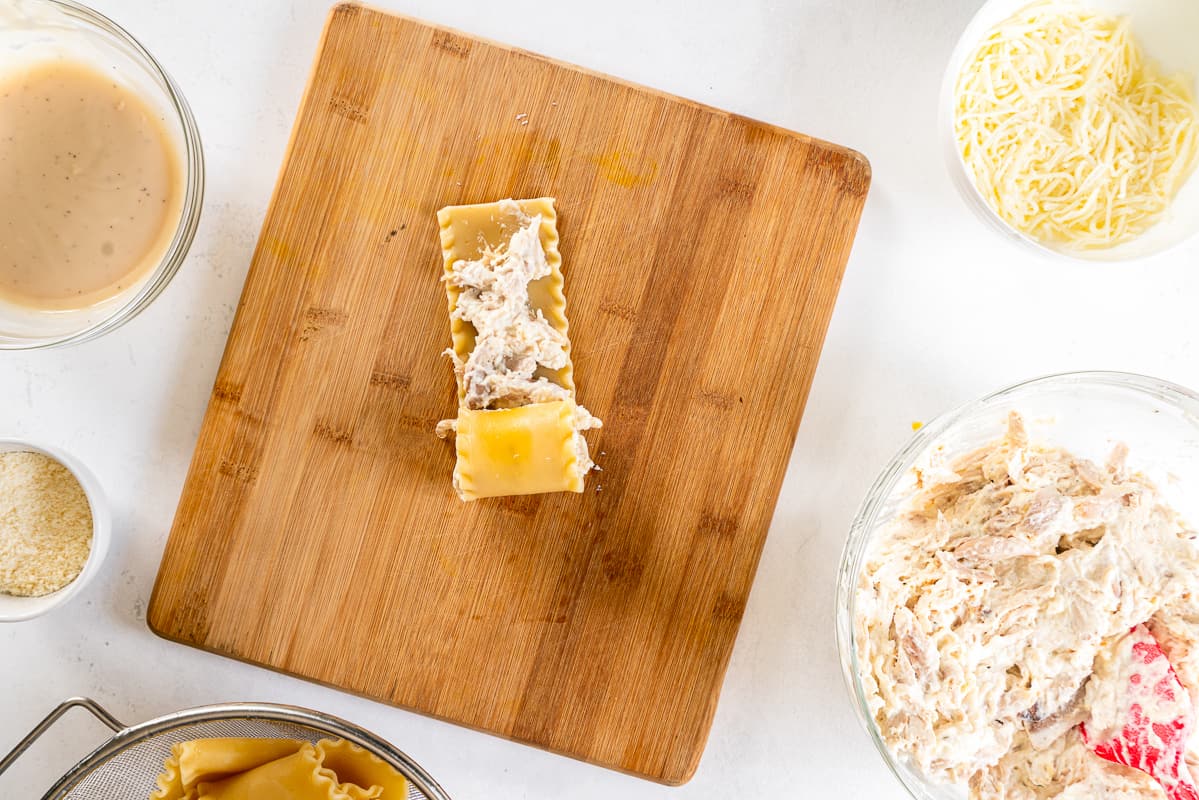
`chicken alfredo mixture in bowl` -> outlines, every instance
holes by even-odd
[[[1040,379],[991,396],[927,426],[883,474],[855,523],[842,568],[838,631],[843,663],[862,718],[897,775],[917,798],[1168,798],[1149,774],[1095,755],[1096,741],[1121,736],[1120,702],[1128,687],[1130,652],[1156,640],[1181,684],[1180,713],[1192,720],[1199,687],[1199,535],[1189,520],[1199,487],[1199,403],[1188,391],[1148,378],[1110,373],[1084,373]],[[1181,771],[1199,759],[1180,747],[1177,757]]]

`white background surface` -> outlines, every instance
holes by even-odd
[[[1199,387],[1194,347],[1199,279],[1199,246],[1132,267],[1074,266],[1046,261],[1002,240],[972,217],[949,186],[936,136],[936,99],[943,66],[977,3],[966,0],[742,0],[606,0],[599,2],[382,0],[384,5],[854,147],[872,159],[874,184],[703,761],[693,782],[678,790],[661,787],[158,640],[144,626],[145,607],[220,356],[327,9],[326,0],[205,0],[199,3],[96,0],[96,5],[138,36],[172,73],[192,103],[206,143],[209,181],[203,221],[188,263],[162,297],[135,321],[104,339],[73,349],[28,355],[0,354],[0,435],[36,437],[74,452],[95,470],[115,504],[114,543],[102,575],[69,606],[35,622],[0,627],[0,750],[5,750],[63,697],[93,695],[127,723],[211,701],[262,700],[300,704],[343,716],[388,738],[423,764],[455,798],[557,798],[904,797],[852,716],[833,646],[833,585],[839,552],[856,505],[876,473],[909,434],[910,425],[999,386],[1044,372],[1089,368],[1135,370]],[[55,732],[0,780],[0,798],[37,797],[103,734],[81,715]]]

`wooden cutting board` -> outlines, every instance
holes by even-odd
[[[329,21],[225,352],[149,609],[149,625],[162,636],[661,782],[684,783],[697,767],[870,181],[869,165],[860,155],[807,137],[465,35],[355,5],[338,5]],[[456,412],[436,213],[443,205],[542,195],[556,196],[579,400],[606,422],[588,437],[603,471],[589,477],[586,492],[460,503],[451,488],[454,448],[432,435],[435,422]]]

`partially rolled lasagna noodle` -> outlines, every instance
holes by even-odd
[[[158,788],[148,800],[406,800],[407,782],[403,776],[377,756],[347,741],[328,739],[314,744],[293,739],[213,738],[183,742],[175,745],[158,780]]]
[[[445,420],[437,431],[444,436],[454,429],[457,434],[454,486],[462,500],[562,491],[582,492],[586,473],[594,467],[582,431],[602,425],[576,402],[553,198],[543,198],[443,208],[438,212],[453,346],[450,350],[458,383],[459,408],[456,420]]]

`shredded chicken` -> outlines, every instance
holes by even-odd
[[[856,641],[869,707],[889,748],[935,780],[967,787],[971,798],[1008,800],[1166,798],[1160,787],[1146,774],[1102,760],[1086,748],[1077,726],[1089,720],[1092,703],[1116,679],[1102,667],[1116,642],[1138,623],[1148,623],[1192,697],[1199,688],[1199,541],[1145,476],[1125,468],[1126,449],[1119,446],[1103,469],[1060,449],[1030,445],[1019,415],[1012,415],[1004,439],[950,462],[936,456],[917,475],[917,491],[908,508],[881,533],[867,557],[857,595]]]
[[[453,264],[448,279],[460,292],[452,317],[471,323],[476,332],[475,345],[464,363],[450,352],[465,390],[464,403],[471,409],[509,407],[569,398],[569,391],[543,377],[533,377],[538,367],[556,371],[569,363],[569,342],[566,335],[556,329],[530,304],[529,283],[550,275],[551,269],[540,241],[541,215],[535,215],[513,235],[506,249],[485,251],[478,260],[459,260]]]

